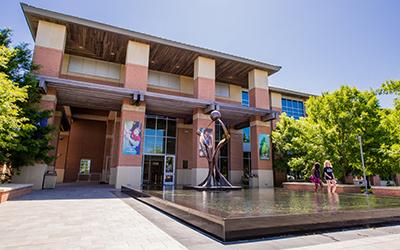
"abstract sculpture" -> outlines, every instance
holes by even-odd
[[[210,114],[211,121],[208,126],[204,129],[199,129],[196,134],[199,136],[200,152],[207,158],[209,170],[206,179],[197,186],[195,186],[192,188],[203,190],[211,189],[215,190],[220,189],[226,190],[233,189],[241,189],[241,187],[236,186],[232,186],[228,180],[224,177],[220,171],[219,162],[218,160],[221,148],[229,141],[230,135],[225,125],[221,119],[221,112],[214,110]],[[223,129],[224,135],[223,139],[220,141],[216,147],[214,147],[214,143],[212,135],[208,135],[209,131],[209,127],[215,122],[219,123]]]

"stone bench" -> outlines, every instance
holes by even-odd
[[[0,203],[6,202],[8,200],[16,198],[32,192],[32,190],[33,184],[0,184]]]
[[[400,196],[400,186],[372,186],[372,193],[376,195],[383,196]],[[299,190],[314,191],[314,183],[302,182],[284,182],[283,185],[284,188],[290,190]],[[363,186],[350,185],[346,184],[337,184],[337,187],[336,192],[339,193],[361,193],[361,189]],[[327,184],[323,183],[323,190],[326,191]]]
[[[314,183],[304,182],[284,182],[283,185],[284,188],[290,190],[299,190],[314,191]],[[361,193],[361,187],[359,186],[344,184],[337,184],[337,187],[336,192],[339,193]],[[327,184],[323,183],[323,190],[327,192]]]

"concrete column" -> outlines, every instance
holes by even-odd
[[[268,82],[267,84],[268,77],[268,73],[265,71],[255,69],[251,71],[250,71],[248,75],[249,94],[249,98],[250,106],[252,107],[268,109],[270,108],[270,106],[268,88]]]
[[[241,182],[243,174],[244,174],[243,169],[243,138],[242,131],[240,130],[230,129],[230,132],[229,130],[231,136],[229,148],[229,161],[230,165],[229,174],[231,184],[236,185],[241,185],[242,183]]]
[[[121,188],[121,185],[130,185],[134,187],[139,187],[142,182],[142,164],[144,131],[145,111],[145,105],[143,102],[138,106],[131,105],[129,99],[123,101],[121,112],[121,120],[119,130],[119,140],[118,161],[116,169],[116,177],[115,188]],[[141,126],[134,129],[139,129],[138,134],[134,136],[134,140],[140,142],[139,146],[132,146],[129,139],[132,138],[131,131],[133,124],[139,123]],[[137,152],[126,151],[133,149],[138,149]]]
[[[194,63],[194,88],[193,90],[195,98],[207,100],[215,100],[215,60],[199,56]]]
[[[272,148],[270,135],[271,133],[270,122],[262,122],[259,117],[254,117],[250,124],[251,138],[251,164],[252,174],[254,177],[250,179],[250,186],[263,188],[264,187],[273,187],[274,185],[273,181],[272,158]],[[260,147],[260,140],[262,139],[262,135],[268,135],[267,140],[269,140],[269,149],[267,152],[267,159],[263,159],[260,155],[260,152],[263,151]]]
[[[196,185],[200,184],[206,177],[208,173],[208,160],[204,157],[200,157],[199,150],[199,136],[197,135],[197,131],[202,128],[206,128],[209,124],[211,120],[208,114],[204,114],[202,109],[195,109],[193,116],[193,127],[192,138],[193,144],[192,142],[193,147],[192,151],[193,155],[193,162],[191,174],[191,184]],[[212,129],[213,143],[215,143],[215,126],[213,125],[209,127]]]
[[[148,73],[149,57],[150,45],[133,41],[129,41],[127,47],[127,51],[125,67],[125,80],[124,87],[127,88],[145,91],[147,89],[148,79]]]
[[[109,184],[111,185],[115,185],[116,183],[116,177],[118,162],[119,142],[121,140],[119,140],[120,120],[117,119],[117,120],[114,127],[114,140],[112,141],[111,158],[111,162],[110,175]]]
[[[35,46],[33,56],[33,63],[40,65],[38,72],[39,74],[49,76],[58,77],[61,69],[62,61],[65,47],[66,37],[66,26],[39,20],[35,41]]]

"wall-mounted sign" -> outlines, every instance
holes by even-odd
[[[140,121],[125,121],[124,126],[123,149],[123,154],[128,155],[139,155],[140,153],[141,139],[141,135],[142,129]]]
[[[258,136],[259,152],[259,156],[261,160],[269,160],[270,158],[270,139],[268,134],[259,134]]]

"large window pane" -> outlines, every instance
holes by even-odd
[[[164,138],[162,137],[156,137],[154,152],[155,153],[159,154],[163,154],[165,151],[165,145]]]
[[[167,150],[166,148],[167,154],[175,154],[175,151],[176,139],[171,138],[167,138]]]
[[[151,136],[146,136],[144,142],[144,152],[147,153],[152,153],[154,152],[155,142],[155,137]]]
[[[166,120],[161,119],[157,119],[157,124],[156,135],[159,136],[165,136],[166,134]]]
[[[154,136],[155,134],[156,123],[156,119],[154,118],[147,118],[146,121],[146,123],[145,136]]]
[[[176,137],[176,121],[172,120],[168,120],[168,127],[167,136],[172,137]]]

